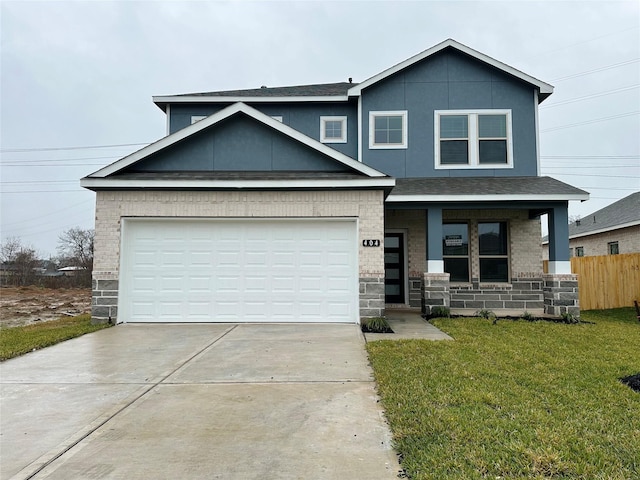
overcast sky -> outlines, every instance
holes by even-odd
[[[45,258],[56,253],[58,234],[72,227],[93,228],[95,193],[80,188],[78,179],[165,135],[165,115],[150,101],[153,95],[347,81],[360,82],[401,61],[450,37],[555,86],[555,93],[540,106],[542,173],[591,192],[590,201],[570,204],[570,215],[586,215],[640,189],[640,1],[418,1],[410,2],[300,1],[296,2],[132,1],[67,1],[1,1],[1,161],[1,240],[16,236]]]

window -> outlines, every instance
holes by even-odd
[[[619,245],[617,241],[615,242],[609,242],[608,245],[608,254],[613,255],[619,254]]]
[[[575,253],[576,257],[583,257],[584,255],[584,247],[580,246],[575,248]]]
[[[347,116],[320,116],[320,139],[322,143],[347,143]]]
[[[509,282],[509,266],[507,232],[507,226],[506,222],[480,222],[478,226],[480,282]]]
[[[469,244],[468,225],[465,223],[452,223],[443,225],[443,249],[444,271],[450,274],[450,282],[469,282]]]
[[[407,148],[407,111],[370,111],[369,132],[369,147],[372,149],[398,149]]]
[[[435,165],[436,169],[453,168],[512,168],[511,115],[510,110],[494,110],[462,111],[435,111]]]
[[[208,117],[205,115],[192,115],[191,118],[191,124],[197,123],[198,122]]]

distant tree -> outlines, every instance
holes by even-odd
[[[70,266],[79,267],[91,272],[93,265],[94,243],[94,230],[75,227],[65,231],[59,237],[58,243],[59,263],[63,266]]]
[[[23,245],[20,239],[13,237],[4,241],[0,247],[0,256],[3,266],[3,283],[23,286],[33,284],[36,277],[36,270],[40,265],[40,261],[34,249]]]
[[[568,219],[568,223],[571,224],[575,223],[577,221],[581,220],[581,216],[576,214],[577,215],[569,215]]]

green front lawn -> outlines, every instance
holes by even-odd
[[[620,382],[618,378],[640,373],[640,325],[632,308],[582,312],[582,319],[596,324],[565,325],[542,321],[534,322],[501,320],[495,325],[484,319],[437,319],[432,323],[455,338],[453,342],[417,340],[372,342],[367,345],[383,404],[394,435],[395,444],[410,479],[512,479],[516,478],[613,479],[640,478],[640,394]]]
[[[20,327],[0,328],[0,362],[5,360],[76,337],[110,326],[107,324],[91,325],[91,316],[87,314],[74,317],[69,317]]]

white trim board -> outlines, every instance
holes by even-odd
[[[103,178],[113,174],[139,161],[219,122],[236,114],[242,113],[260,122],[319,152],[356,171],[371,177],[387,177],[387,175],[372,168],[322,143],[303,134],[298,131],[243,103],[235,103],[211,115],[204,119],[186,127],[147,146],[89,175],[88,177]]]
[[[197,180],[181,179],[177,180],[157,179],[138,180],[140,179],[98,178],[86,177],[81,180],[81,186],[90,189],[96,188],[121,189],[134,189],[138,188],[155,189],[269,189],[294,189],[298,188],[305,189],[312,188],[317,189],[326,188],[330,189],[337,188],[392,188],[395,184],[395,178],[370,178],[342,180],[338,179],[312,179],[254,180]]]
[[[387,196],[386,203],[401,202],[472,202],[476,201],[480,202],[485,201],[553,201],[588,200],[589,194],[506,194],[502,195],[498,194],[490,194],[484,195],[480,194],[452,195],[392,195]]]
[[[452,39],[448,39],[394,66],[389,68],[349,89],[348,96],[359,96],[364,89],[418,62],[430,56],[435,54],[448,47],[454,48],[466,54],[492,66],[506,73],[522,80],[537,87],[540,91],[542,97],[541,101],[549,95],[553,93],[553,86],[547,83],[537,79],[495,59],[462,44]]]

